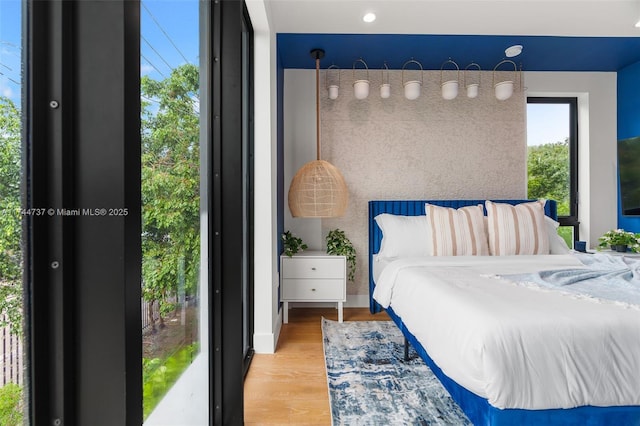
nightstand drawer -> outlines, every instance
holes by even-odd
[[[289,302],[335,302],[338,306],[338,321],[343,322],[343,305],[346,301],[346,256],[329,255],[321,251],[306,251],[290,257],[281,254],[280,261],[280,292],[283,305],[283,323],[288,323]]]
[[[316,258],[292,257],[292,258],[282,258],[282,275],[284,279],[302,278],[309,279],[342,279],[345,275],[345,261],[344,257],[334,257],[336,258],[327,257],[318,259]]]
[[[282,284],[282,298],[292,301],[327,300],[341,301],[345,299],[344,290],[344,281],[340,279],[315,279],[311,280],[307,279],[283,279]]]

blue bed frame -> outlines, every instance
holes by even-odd
[[[569,409],[532,410],[516,409],[499,409],[489,404],[487,400],[467,390],[445,375],[431,359],[426,351],[409,330],[404,325],[401,318],[390,308],[386,311],[421,357],[439,379],[443,385],[462,409],[474,425],[511,426],[560,426],[577,425],[584,426],[611,425],[640,426],[640,406],[593,407],[586,406]],[[371,297],[376,284],[373,279],[373,257],[379,250],[382,233],[374,219],[378,214],[385,213],[412,216],[425,214],[425,203],[456,208],[472,205],[484,204],[484,200],[400,200],[392,201],[383,200],[379,201],[369,201],[369,269],[370,313],[382,312],[383,308]],[[548,200],[545,207],[545,215],[557,220],[557,205],[555,201]],[[534,200],[492,200],[498,202],[517,204]]]

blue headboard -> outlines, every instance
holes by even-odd
[[[369,214],[368,218],[369,232],[369,271],[370,309],[371,313],[381,312],[382,308],[372,297],[373,292],[375,285],[373,278],[373,255],[378,253],[382,237],[382,233],[374,219],[378,214],[385,213],[410,216],[425,215],[425,203],[428,203],[440,206],[456,208],[473,205],[484,204],[485,200],[380,200],[369,201]],[[557,202],[553,200],[547,200],[545,207],[545,214],[555,220],[557,220]],[[514,204],[519,204],[525,202],[530,202],[536,200],[491,200],[496,202]]]

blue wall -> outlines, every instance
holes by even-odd
[[[280,237],[284,231],[284,207],[285,198],[284,189],[285,185],[284,180],[284,125],[283,121],[284,113],[284,68],[279,54],[277,57],[277,206],[277,225],[278,253],[281,254],[284,250],[282,241]],[[280,267],[278,261],[278,271]]]
[[[640,61],[618,71],[617,76],[617,134],[618,140],[626,139],[632,137],[640,136]],[[621,209],[619,185],[618,187],[618,227],[633,232],[640,232],[640,217],[623,216]]]

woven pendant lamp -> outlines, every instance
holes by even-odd
[[[322,218],[335,217],[344,215],[348,202],[348,190],[343,177],[339,170],[327,161],[321,160],[320,137],[320,110],[319,87],[319,72],[320,60],[324,55],[324,51],[320,49],[311,50],[311,55],[316,61],[316,120],[317,130],[316,134],[317,152],[317,160],[311,161],[302,166],[295,175],[291,183],[288,194],[288,200],[289,208],[293,217],[309,217]]]

